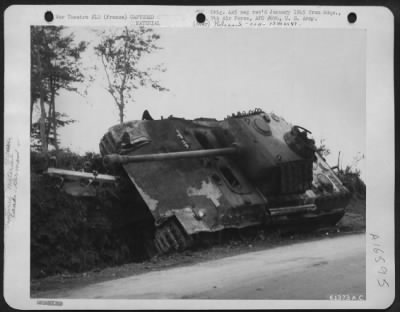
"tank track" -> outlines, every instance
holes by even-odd
[[[191,236],[186,233],[182,227],[175,218],[170,218],[157,227],[154,238],[154,245],[156,250],[158,254],[163,254],[168,253],[172,251],[181,251],[186,249],[192,246],[194,240]]]
[[[257,226],[249,227],[241,229],[234,228],[226,229],[214,232],[203,232],[190,235],[186,233],[178,221],[174,217],[167,220],[157,227],[155,233],[154,237],[151,243],[152,247],[148,248],[148,256],[151,258],[155,256],[159,256],[175,252],[181,252],[196,246],[210,247],[215,244],[220,243],[223,241],[228,241],[233,237],[243,240],[248,239],[255,235],[254,230]],[[248,234],[248,232],[253,231],[251,235]]]
[[[178,251],[179,252],[183,251],[195,245],[204,244],[210,245],[210,241],[215,242],[220,241],[225,232],[229,232],[229,229],[213,232],[205,232],[192,235],[187,234],[182,226],[175,217],[171,217],[156,227],[154,237],[150,243],[153,246],[148,254],[151,257]],[[271,230],[279,228],[282,232],[289,231],[303,230],[307,229],[312,231],[319,227],[334,227],[339,220],[344,216],[345,209],[332,213],[323,213],[319,215],[310,215],[306,217],[298,216],[293,215],[280,220],[275,220],[269,225]],[[343,200],[340,195],[338,198],[323,198],[322,202],[328,202],[333,205]],[[250,228],[236,229],[239,236],[252,229]],[[259,227],[262,229],[265,225],[259,225],[253,228]],[[268,226],[263,229],[268,231]]]

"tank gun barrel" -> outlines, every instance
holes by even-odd
[[[104,156],[103,161],[105,165],[134,163],[139,162],[158,161],[193,158],[197,158],[213,156],[221,156],[239,154],[239,148],[236,144],[231,147],[220,148],[210,149],[206,149],[186,151],[165,153],[148,154],[138,155],[125,155],[111,154]]]

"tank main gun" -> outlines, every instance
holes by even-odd
[[[148,154],[136,155],[125,155],[111,154],[104,156],[103,161],[106,166],[117,164],[122,164],[142,162],[157,161],[171,160],[193,158],[197,158],[215,156],[219,156],[236,155],[240,153],[241,149],[237,144],[234,144],[230,147],[209,149],[205,149],[186,151],[177,152],[161,153]]]

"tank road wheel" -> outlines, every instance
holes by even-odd
[[[173,251],[180,251],[186,249],[192,245],[193,241],[192,237],[186,233],[175,217],[169,219],[160,225],[156,230],[154,240],[154,244],[157,250],[158,254],[162,254],[167,253]]]

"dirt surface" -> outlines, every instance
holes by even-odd
[[[336,227],[322,228],[312,232],[298,233],[282,232],[278,230],[268,232],[259,230],[245,235],[231,236],[222,240],[218,245],[204,246],[199,246],[195,249],[185,251],[181,253],[177,253],[156,257],[152,259],[138,263],[131,263],[115,267],[99,268],[88,272],[75,274],[61,274],[31,281],[31,297],[38,297],[42,292],[50,290],[59,291],[75,288],[83,287],[90,284],[131,276],[154,271],[160,271],[169,268],[173,268],[192,265],[197,263],[229,257],[251,252],[264,250],[276,247],[316,240],[320,240],[325,237],[333,237],[355,233],[363,233],[365,230],[365,200],[361,200],[353,199],[348,207],[345,215]]]
[[[96,299],[285,299],[327,299],[331,296],[338,293],[345,293],[358,298],[365,298],[365,234],[352,234],[334,237],[325,237],[317,241],[311,241],[276,247],[194,264],[189,266],[184,266],[137,275],[66,290],[56,290],[41,293],[41,298]]]

